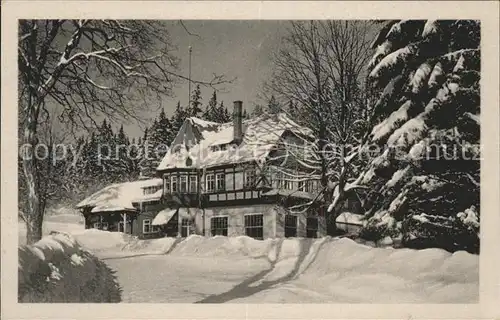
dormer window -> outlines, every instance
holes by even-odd
[[[143,188],[143,193],[144,195],[148,195],[156,193],[157,191],[161,189],[161,186],[151,186]]]
[[[211,151],[213,152],[222,151],[226,151],[228,146],[228,144],[218,144],[220,145],[215,145],[211,146]]]

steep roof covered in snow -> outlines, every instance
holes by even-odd
[[[156,186],[161,187],[162,185],[162,179],[158,178],[154,179],[142,180],[137,181],[113,184],[102,189],[83,200],[77,204],[76,208],[92,207],[92,212],[115,211],[136,210],[133,205],[133,203],[147,200],[158,200],[162,194],[162,188],[153,194],[144,195],[143,188]]]
[[[265,114],[242,122],[243,140],[239,145],[232,145],[234,128],[232,122],[222,124],[203,120],[193,117],[186,119],[173,142],[171,147],[157,168],[158,171],[177,168],[205,168],[228,164],[265,160],[272,149],[287,131],[300,136],[312,137],[312,130],[299,125],[283,113],[273,115]]]

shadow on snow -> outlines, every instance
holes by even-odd
[[[315,239],[300,239],[300,251],[292,271],[286,275],[278,279],[270,281],[263,281],[257,285],[251,286],[254,283],[262,280],[273,271],[279,260],[279,255],[283,243],[283,239],[276,243],[278,255],[274,261],[272,261],[267,258],[270,264],[269,268],[260,272],[237,285],[230,290],[221,294],[217,294],[211,295],[194,303],[223,303],[235,299],[247,297],[268,289],[278,284],[292,280],[297,276],[300,267],[309,253],[312,245]],[[309,266],[316,258],[318,253],[325,242],[323,242],[318,249],[315,256],[308,265]]]

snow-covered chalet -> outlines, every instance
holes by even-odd
[[[319,182],[313,178],[303,160],[309,156],[314,140],[311,130],[297,124],[284,114],[264,115],[244,120],[242,116],[242,101],[234,101],[233,122],[223,123],[208,122],[194,117],[186,119],[173,141],[169,150],[157,168],[158,178],[125,183],[107,187],[77,205],[84,213],[87,228],[100,228],[112,231],[123,231],[145,238],[149,237],[202,235],[209,236],[232,236],[245,235],[258,239],[278,237],[318,237],[326,234],[326,226],[319,195]],[[313,203],[300,210],[294,209],[305,203]]]

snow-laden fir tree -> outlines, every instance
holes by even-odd
[[[133,169],[134,165],[128,154],[128,149],[130,146],[130,142],[124,130],[123,125],[121,125],[118,132],[116,136],[116,162],[119,171],[121,175],[126,176],[130,174]]]
[[[478,21],[464,20],[405,20],[386,22],[372,44],[376,51],[369,65],[369,80],[381,93],[374,107],[374,127],[369,137],[371,143],[381,148],[379,154],[371,160],[357,182],[370,188],[364,205],[368,218],[364,235],[402,237],[405,245],[420,247],[440,247],[450,250],[465,249],[471,251],[479,251],[480,169],[479,155],[480,121],[480,25]]]
[[[153,137],[153,133],[156,129],[158,125],[157,119],[155,118],[151,127],[150,128],[146,128],[144,134],[141,146],[139,151],[139,161],[138,165],[139,171],[139,178],[142,179],[148,178],[154,176],[156,172],[157,162],[155,155],[155,142]]]
[[[217,102],[217,97],[215,89],[203,115],[203,119],[209,121],[221,123],[225,123],[231,121],[232,117],[227,109],[224,104],[222,100],[219,105]]]
[[[173,132],[178,132],[184,122],[184,121],[188,116],[188,111],[184,108],[181,105],[179,100],[171,119],[171,123]]]
[[[264,109],[262,105],[258,104],[256,105],[255,105],[251,113],[252,116],[255,117],[262,115],[264,113]]]
[[[217,110],[218,112],[217,95],[215,89],[209,101],[204,114],[203,118],[208,121],[218,122],[217,121]]]
[[[167,151],[176,134],[173,127],[172,122],[166,115],[164,109],[161,109],[158,118],[155,118],[151,127],[145,131],[142,145],[140,149],[139,159],[139,165],[140,175],[142,178],[155,176],[157,167]],[[174,115],[173,121],[175,121],[175,113]]]
[[[274,95],[272,95],[268,102],[267,107],[267,112],[271,114],[275,114],[279,113],[283,111],[282,105],[279,103]]]
[[[229,122],[232,121],[233,118],[231,114],[227,108],[224,105],[223,101],[222,100],[219,107],[220,109],[219,113],[220,115],[221,123]]]
[[[190,104],[187,110],[188,115],[191,116],[197,117],[198,116],[202,113],[202,104],[201,100],[202,100],[200,87],[198,84],[195,89],[192,93],[191,95]]]

